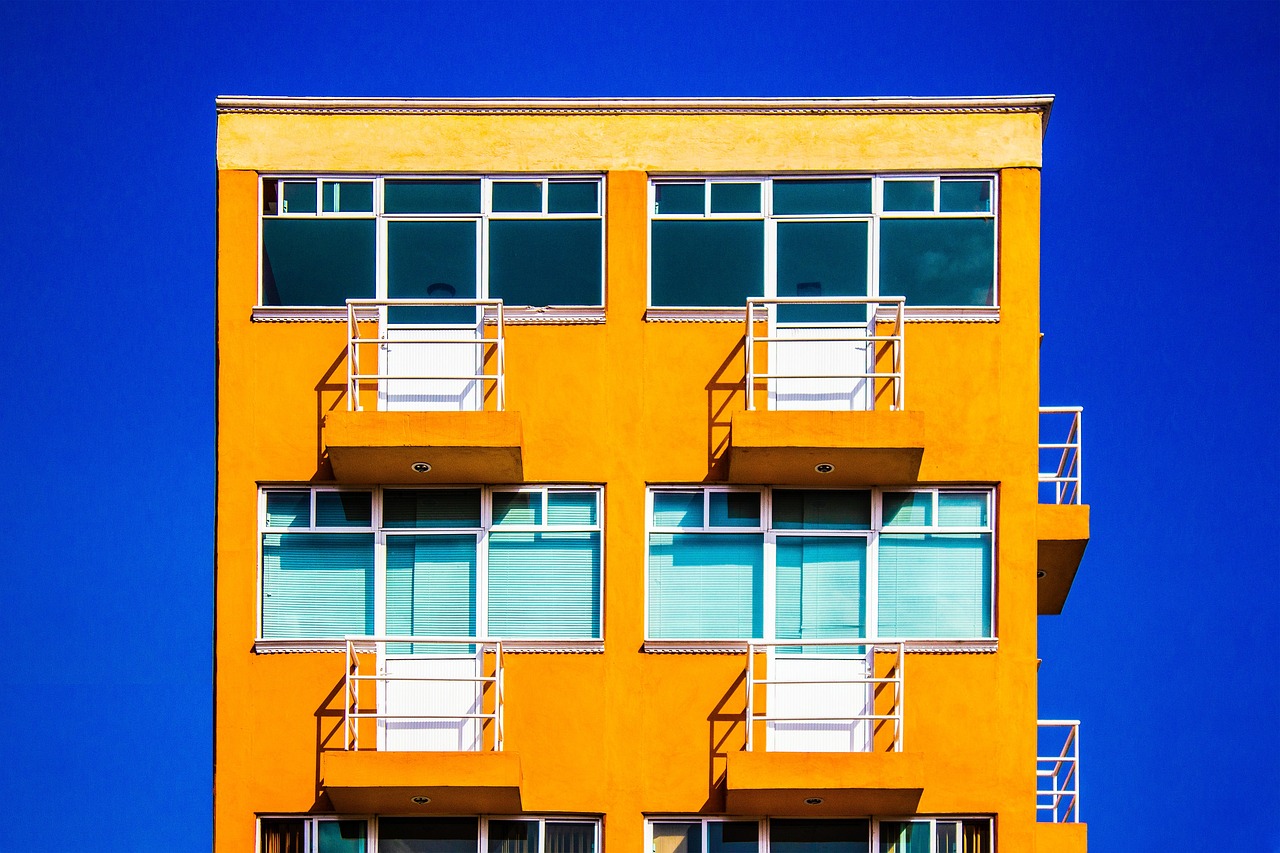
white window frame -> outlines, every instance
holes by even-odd
[[[256,645],[294,647],[302,644],[339,650],[343,638],[264,640],[264,596],[263,533],[345,533],[363,535],[373,534],[374,564],[374,622],[372,635],[386,635],[387,605],[387,540],[394,537],[443,535],[476,537],[476,636],[488,637],[488,539],[492,532],[586,532],[599,534],[600,592],[596,613],[601,635],[593,638],[511,638],[503,643],[517,649],[524,643],[569,646],[603,643],[605,624],[605,488],[598,484],[550,484],[508,486],[454,485],[440,486],[340,486],[275,483],[258,485],[258,500]],[[266,527],[266,503],[269,492],[311,492],[309,523],[315,520],[316,495],[321,492],[355,492],[371,494],[372,524],[368,527]],[[386,527],[383,514],[386,493],[401,491],[454,491],[459,490],[480,492],[480,524],[474,527]],[[547,517],[548,495],[555,492],[594,493],[596,497],[596,524],[550,524]],[[493,495],[499,493],[528,493],[541,495],[542,512],[540,524],[493,524]]]
[[[868,822],[868,843],[872,853],[878,853],[880,846],[880,826],[882,822],[916,822],[929,824],[930,852],[937,853],[936,829],[938,823],[952,823],[959,824],[964,821],[986,821],[989,827],[988,836],[991,842],[991,853],[997,849],[994,822],[990,815],[975,815],[965,814],[928,816],[916,815],[903,817],[859,815],[806,818],[778,818],[784,820],[799,820],[816,823],[826,821],[842,820],[864,821]],[[757,853],[770,853],[771,817],[750,817],[654,814],[645,816],[644,853],[654,853],[653,828],[655,824],[701,824],[701,853],[710,853],[708,828],[711,823],[756,823],[758,827],[758,842]]]
[[[728,534],[759,533],[763,534],[762,637],[749,639],[768,641],[776,639],[776,547],[778,538],[811,537],[862,539],[866,541],[866,564],[864,620],[866,639],[878,641],[898,640],[903,638],[878,636],[878,576],[879,538],[883,534],[982,534],[991,536],[992,546],[990,622],[992,629],[990,637],[940,638],[905,638],[905,642],[927,642],[936,639],[952,642],[991,642],[997,639],[997,589],[996,490],[995,486],[974,484],[959,486],[861,487],[651,485],[646,489],[644,555],[645,643],[701,645],[726,641],[706,638],[673,639],[652,637],[649,607],[651,534]],[[776,528],[773,521],[773,495],[774,491],[870,491],[871,520],[869,529],[820,529]],[[717,492],[752,492],[761,495],[761,525],[756,527],[710,527],[710,495]],[[703,492],[703,525],[699,527],[658,526],[654,521],[654,494],[659,493],[693,493]],[[883,496],[887,493],[927,493],[932,495],[932,524],[925,526],[884,526],[883,521]],[[938,498],[940,494],[985,494],[987,524],[983,526],[938,526]],[[731,642],[746,642],[745,638]]]
[[[906,307],[923,312],[950,311],[958,312],[998,311],[1000,304],[999,223],[999,199],[1000,177],[998,172],[935,172],[923,174],[901,173],[815,173],[756,175],[651,175],[648,188],[646,306],[655,311],[700,311],[708,309],[691,306],[660,306],[653,303],[652,221],[743,220],[764,220],[764,279],[762,285],[764,297],[777,297],[777,225],[781,222],[868,222],[868,271],[867,296],[879,297],[880,267],[880,223],[884,219],[989,219],[994,221],[992,303],[984,306],[910,305]],[[871,184],[871,211],[867,213],[811,214],[777,214],[773,212],[773,181],[820,181],[824,180],[869,180]],[[761,212],[753,214],[733,213],[710,213],[711,184],[748,182],[761,184]],[[940,184],[949,181],[990,181],[990,211],[942,212],[940,208]],[[933,185],[933,211],[883,211],[883,184],[894,181],[931,181]],[[703,214],[658,214],[656,207],[656,187],[662,184],[693,184],[701,181],[706,184]],[[711,311],[742,306],[716,306]]]
[[[602,822],[600,816],[582,815],[554,815],[532,814],[506,815],[454,815],[432,814],[400,815],[396,814],[376,815],[322,815],[274,814],[263,813],[256,817],[255,853],[262,853],[262,829],[261,824],[263,820],[296,820],[302,822],[304,830],[303,853],[317,853],[317,824],[323,822],[346,821],[363,821],[366,825],[366,853],[377,853],[379,842],[379,818],[433,818],[474,817],[477,821],[477,853],[487,853],[489,845],[489,821],[518,821],[538,824],[538,851],[545,851],[546,823],[591,825],[594,830],[594,852],[600,853],[602,840],[601,826]]]
[[[404,173],[400,174],[293,173],[260,173],[258,185],[257,307],[261,309],[311,311],[331,306],[266,306],[263,300],[263,222],[269,219],[330,218],[375,220],[375,299],[386,299],[388,287],[388,245],[387,226],[389,222],[442,221],[467,221],[477,223],[476,250],[476,299],[489,298],[489,224],[491,220],[599,220],[601,224],[601,255],[599,301],[590,305],[527,306],[531,308],[560,307],[599,309],[604,308],[606,263],[606,183],[604,173],[458,174]],[[385,208],[385,183],[389,181],[429,181],[480,182],[480,211],[476,213],[386,213]],[[370,182],[373,186],[373,212],[323,212],[323,182]],[[317,212],[268,214],[264,211],[266,182],[278,183],[277,205],[283,205],[283,183],[291,181],[312,181],[316,185]],[[542,183],[542,212],[493,212],[492,207],[492,186],[494,182]],[[594,183],[596,187],[597,213],[548,213],[548,186],[552,183]]]
[[[376,849],[375,833],[376,829],[376,819],[365,815],[324,815],[274,814],[259,814],[255,822],[255,853],[265,853],[262,849],[262,820],[294,820],[302,822],[304,835],[302,853],[316,853],[318,846],[318,824],[324,822],[353,821],[363,821],[366,826],[366,852],[373,853]]]

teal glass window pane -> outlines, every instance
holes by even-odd
[[[884,637],[923,638],[983,638],[991,636],[991,534],[885,534],[879,538],[878,569],[878,631]]]
[[[602,221],[598,219],[578,220],[492,220],[489,227],[489,296],[502,299],[508,305],[547,306],[551,305],[598,306],[603,304],[602,268]]]
[[[763,536],[759,534],[680,534],[652,533],[649,539],[649,578],[648,601],[649,635],[656,639],[747,639],[761,637],[763,618]]]
[[[815,820],[771,819],[769,823],[771,853],[870,853],[870,826],[868,820]]]
[[[395,299],[472,299],[477,297],[477,258],[476,254],[477,224],[470,221],[432,221],[428,222],[390,222],[387,226],[388,297]],[[477,309],[464,306],[447,306],[439,308],[400,307],[389,310],[389,321],[395,323],[460,323],[475,322]]]
[[[305,528],[310,526],[310,490],[268,492],[266,496],[266,526],[270,528]]]
[[[924,181],[885,181],[883,185],[883,210],[897,212],[934,211],[934,182],[930,180]]]
[[[488,821],[488,853],[539,853],[539,826],[536,821],[518,820],[492,820]]]
[[[651,826],[654,853],[702,853],[702,826],[699,821],[689,823],[655,823]]]
[[[480,504],[481,498],[479,489],[396,489],[383,491],[383,526],[389,528],[478,528],[480,524]]]
[[[747,297],[763,295],[764,257],[764,226],[762,221],[671,221],[653,220],[652,225],[651,259],[652,304],[656,306],[744,306]]]
[[[494,492],[492,498],[493,525],[507,524],[536,525],[542,524],[542,494],[538,492]]]
[[[365,181],[324,181],[322,185],[322,208],[324,212],[354,213],[358,212],[371,213],[373,209],[373,183]]]
[[[348,634],[371,634],[373,629],[374,608],[373,557],[373,534],[341,534],[267,533],[262,537],[263,638],[270,639],[340,638]]]
[[[549,639],[601,639],[600,607],[601,599],[600,532],[495,532],[490,534],[488,553],[488,630],[492,636]]]
[[[807,537],[779,536],[776,545],[776,635],[778,639],[811,639],[860,638],[866,635],[865,606],[867,541],[860,537]],[[811,649],[790,649],[830,653],[834,647],[815,647]]]
[[[709,496],[710,510],[710,527],[760,527],[761,509],[761,495],[755,492],[711,492]]]
[[[412,213],[431,214],[479,214],[481,210],[481,182],[477,180],[387,180],[384,184],[384,211],[389,214],[408,214]]]
[[[988,523],[988,495],[981,493],[956,493],[940,492],[938,496],[938,525],[945,527],[985,527]]]
[[[654,492],[653,497],[653,525],[659,527],[704,527],[704,513],[703,494],[699,492],[694,493],[672,492]]]
[[[542,182],[499,182],[495,181],[492,185],[492,208],[494,212],[531,212],[540,213],[542,209]]]
[[[595,842],[596,838],[595,825],[588,823],[559,822],[547,821],[545,827],[546,853],[595,853]]]
[[[281,182],[283,198],[283,207],[280,213],[291,214],[315,213],[317,211],[316,182],[312,181],[287,181]]]
[[[477,539],[475,535],[402,535],[386,537],[386,622],[388,634],[404,636],[474,636],[476,631],[476,595]],[[468,651],[466,646],[453,647],[440,644],[397,644],[392,653],[453,653]]]
[[[704,215],[706,203],[704,181],[694,183],[664,183],[655,185],[655,212],[660,215],[687,214]]]
[[[345,491],[318,491],[316,495],[316,527],[369,527],[372,523],[372,496],[371,492]]]
[[[759,848],[759,821],[714,821],[708,823],[708,853],[755,853]]]
[[[880,294],[904,296],[908,305],[976,306],[994,304],[994,220],[989,218],[975,219],[886,219],[881,222]]]
[[[712,183],[710,187],[710,213],[761,213],[761,185],[757,183],[738,183]]]
[[[554,214],[589,213],[594,214],[599,213],[599,183],[595,181],[550,181],[547,188],[548,198],[548,212]]]
[[[787,490],[775,489],[772,496],[773,528],[782,530],[819,529],[868,530],[871,525],[871,494],[869,490]]]
[[[783,297],[865,296],[868,292],[868,258],[869,222],[778,222],[777,226],[777,295]],[[815,306],[778,306],[778,322],[866,322],[867,305]]]
[[[596,525],[598,517],[598,493],[593,491],[550,491],[547,498],[547,524],[580,525]]]
[[[870,214],[871,210],[872,188],[870,179],[841,179],[837,180],[774,180],[773,185],[773,214],[780,215]]]
[[[932,495],[928,492],[885,492],[882,497],[882,513],[884,526],[908,526],[917,527],[932,526],[933,522],[932,511]]]
[[[879,825],[880,833],[880,853],[931,853],[930,824],[924,821],[911,822],[903,821],[881,821]]]
[[[364,820],[343,820],[341,821],[321,821],[317,823],[317,853],[365,853],[367,824]]]
[[[373,298],[375,294],[375,245],[376,223],[372,220],[317,219],[263,219],[262,304],[276,306],[340,306],[349,298]]]
[[[378,824],[379,849],[384,853],[476,853],[478,846],[478,820],[474,818],[405,818],[379,817]]]
[[[939,190],[940,194],[939,201],[941,212],[991,212],[991,184],[990,180],[965,181],[941,180]]]

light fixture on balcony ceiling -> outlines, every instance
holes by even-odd
[[[816,465],[814,469],[818,474],[830,474],[835,470],[835,466],[833,464],[824,462]]]
[[[431,472],[431,466],[428,462],[418,461],[411,464],[411,469],[414,473],[421,474],[425,474]]]
[[[820,797],[809,797],[804,800],[804,804],[811,806],[821,805],[824,801],[824,799]]]
[[[425,796],[416,796],[411,798],[411,802],[417,805],[425,805],[430,803],[430,798]]]
[[[1046,571],[1042,570],[1037,570],[1036,575],[1038,579],[1046,577]]]

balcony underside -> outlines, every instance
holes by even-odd
[[[448,814],[469,813],[518,813],[522,807],[521,793],[522,773],[518,754],[505,752],[374,752],[345,751],[323,753],[321,764],[322,785],[337,812],[351,813]],[[415,803],[413,798],[426,797],[430,802]]]
[[[518,483],[523,481],[523,441],[520,414],[513,412],[429,412],[335,411],[324,417],[322,440],[337,481],[352,483],[413,484]],[[412,466],[423,461],[431,466],[428,473],[417,473]]]
[[[1039,505],[1037,512],[1038,560],[1038,614],[1043,615],[1056,615],[1061,613],[1089,539],[1090,514],[1088,505],[1054,505]]]
[[[923,792],[924,762],[922,754],[897,752],[841,753],[799,753],[735,752],[728,755],[726,785],[727,811],[732,814],[761,814],[810,817],[856,814],[914,814]],[[811,798],[821,798],[821,804],[805,804]]]
[[[741,483],[785,483],[789,485],[844,485],[909,484],[917,480],[924,449],[924,415],[916,411],[743,411],[732,415],[729,455],[729,481]],[[815,468],[820,465],[834,466],[830,473],[819,473]]]
[[[1087,825],[1083,823],[1039,823],[1036,828],[1036,853],[1087,853]]]

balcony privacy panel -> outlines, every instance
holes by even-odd
[[[445,719],[380,719],[381,748],[388,751],[479,751],[482,747],[482,721],[461,716],[482,714],[483,685],[477,682],[462,681],[389,680],[384,683],[380,708],[386,714],[396,716],[426,715]],[[385,656],[381,668],[384,675],[406,679],[445,678],[462,680],[483,675],[484,651],[478,650],[473,655]]]

